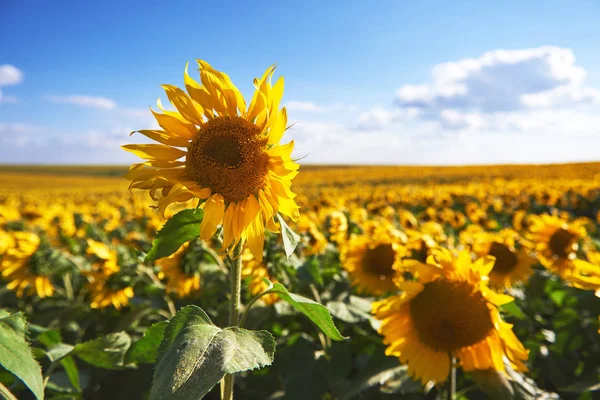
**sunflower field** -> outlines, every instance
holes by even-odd
[[[256,93],[248,107],[227,76],[199,60],[202,85],[184,73],[187,93],[171,85],[163,86],[175,110],[154,114],[162,129],[137,131],[160,144],[131,144],[122,147],[145,160],[130,167],[4,167],[0,168],[0,394],[9,399],[410,399],[595,399],[600,391],[600,163],[454,167],[300,166],[290,155],[294,144],[278,144],[283,135],[292,140],[285,109],[279,107],[284,81],[270,85],[271,70],[255,81]]]

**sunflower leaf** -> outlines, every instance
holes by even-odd
[[[297,310],[307,316],[312,322],[316,324],[318,328],[330,338],[334,340],[343,340],[348,339],[342,335],[336,327],[329,311],[325,306],[310,299],[290,292],[280,283],[274,283],[268,282],[273,286],[265,293],[274,293]]]
[[[272,363],[275,350],[275,341],[268,331],[252,331],[234,327],[222,329],[214,325],[203,310],[196,306],[186,306],[179,311],[166,327],[157,360],[150,399],[199,399],[206,395],[223,377],[227,373],[231,374],[266,366]]]
[[[38,400],[44,398],[43,381],[41,367],[34,358],[28,343],[25,338],[26,324],[26,320],[22,313],[8,314],[5,310],[0,310],[0,364],[8,371],[16,376],[28,387]]]
[[[115,332],[83,343],[77,344],[73,350],[75,355],[87,363],[100,368],[115,370],[125,369],[125,356],[131,344],[131,339],[127,333],[123,332]]]
[[[200,225],[203,219],[204,209],[186,209],[177,213],[169,219],[158,233],[152,243],[152,247],[146,256],[143,262],[150,262],[160,258],[166,257],[172,254],[180,248],[184,243],[193,239],[200,235]]]
[[[277,213],[277,217],[280,223],[284,248],[287,257],[289,258],[296,248],[300,241],[300,236],[293,231],[287,224],[281,215]]]
[[[160,344],[164,336],[164,332],[168,324],[168,321],[161,321],[154,324],[146,330],[142,338],[141,338],[132,345],[126,355],[125,360],[126,364],[133,363],[142,363],[151,364],[155,362]]]

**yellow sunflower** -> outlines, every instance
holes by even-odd
[[[504,229],[497,233],[481,232],[473,235],[470,245],[472,250],[478,257],[491,256],[495,258],[493,269],[489,272],[489,285],[493,288],[498,289],[510,287],[519,282],[524,282],[533,274],[532,265],[536,263],[536,260],[528,254],[526,250],[522,248],[516,249],[520,235],[512,229]]]
[[[406,247],[402,243],[400,238],[388,230],[378,229],[363,235],[354,235],[349,239],[340,256],[342,264],[349,274],[353,284],[360,292],[376,295],[381,295],[395,289],[394,279],[401,278],[403,273],[400,269],[402,263],[402,259],[407,253]]]
[[[304,255],[316,255],[324,253],[328,244],[328,241],[318,228],[314,220],[307,215],[303,214],[300,218],[300,222],[298,224],[299,233],[303,236],[303,241],[305,246],[304,251]]]
[[[577,257],[581,246],[586,246],[587,233],[581,221],[574,221],[570,223],[556,216],[550,215],[533,216],[529,230],[529,237],[537,254],[539,261],[550,271],[562,277],[569,285],[586,290],[600,290],[600,267]]]
[[[17,297],[23,297],[26,289],[28,295],[37,294],[40,298],[51,297],[54,293],[54,289],[49,276],[52,270],[52,264],[46,255],[39,251],[41,239],[34,233],[30,232],[17,232],[5,233],[11,236],[11,239],[2,239],[6,248],[0,260],[0,270],[3,278],[10,282],[6,285],[7,289],[16,291]]]
[[[184,202],[196,198],[202,200],[205,212],[201,227],[201,238],[209,241],[221,223],[224,231],[223,248],[226,249],[244,239],[257,259],[261,261],[266,230],[279,231],[275,219],[277,213],[284,214],[297,221],[299,214],[290,180],[296,176],[299,165],[290,158],[294,142],[283,145],[278,144],[287,127],[287,113],[285,108],[279,109],[285,83],[281,76],[273,86],[271,82],[275,66],[268,68],[262,78],[254,80],[255,92],[248,107],[241,93],[226,74],[216,70],[204,61],[198,60],[201,84],[188,75],[186,66],[184,73],[186,92],[172,85],[162,85],[169,100],[178,111],[165,111],[159,99],[158,107],[163,113],[153,113],[161,129],[136,131],[159,143],[126,145],[122,148],[144,158],[145,162],[132,165],[125,177],[133,182],[129,187],[148,190],[163,216],[167,207],[174,202]]]
[[[121,269],[118,263],[117,252],[106,245],[106,244],[88,239],[88,246],[87,253],[95,257],[92,270],[84,273],[88,279],[86,287],[90,294],[90,304],[91,308],[105,308],[112,305],[118,310],[124,307],[128,306],[130,297],[131,298],[135,295],[133,289],[120,273]]]
[[[249,291],[252,296],[255,296],[263,292],[268,289],[268,284],[263,281],[264,278],[268,279],[272,282],[277,282],[269,274],[266,266],[257,260],[249,250],[245,249],[242,255],[242,279],[248,279]],[[262,296],[261,299],[266,305],[271,305],[279,301],[279,297],[273,293],[269,293],[269,294]]]
[[[336,243],[340,246],[344,245],[346,241],[348,230],[348,220],[345,214],[341,211],[334,210],[327,215],[326,221],[326,225],[328,228],[330,241]]]
[[[166,286],[166,290],[171,293],[175,293],[180,298],[184,298],[199,292],[201,280],[199,271],[195,269],[193,265],[189,265],[182,260],[189,247],[189,242],[184,244],[174,253],[169,256],[157,260],[156,263],[161,269],[159,276],[160,279],[167,278]]]
[[[482,258],[473,263],[469,251],[463,251],[456,259],[447,249],[439,249],[425,264],[415,261],[405,261],[406,268],[416,277],[416,281],[395,280],[402,293],[374,303],[373,314],[382,322],[378,332],[383,335],[387,355],[398,357],[402,363],[408,364],[408,371],[411,376],[425,383],[432,381],[440,383],[446,380],[450,370],[452,357],[456,357],[461,367],[466,371],[491,369],[505,372],[504,356],[514,368],[521,371],[528,370],[523,362],[527,359],[528,353],[512,331],[512,326],[502,320],[497,307],[513,300],[510,296],[498,294],[489,289],[486,277],[493,266],[493,258]]]
[[[14,247],[15,243],[13,236],[9,233],[2,230],[0,230],[0,257],[7,252],[7,250]]]

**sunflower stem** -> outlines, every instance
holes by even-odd
[[[456,372],[455,359],[450,353],[450,373],[448,378],[447,391],[447,400],[455,400],[456,388]]]
[[[231,255],[227,256],[229,267],[231,300],[230,301],[229,326],[238,326],[241,301],[241,282],[242,260],[243,242],[241,239],[233,250]],[[234,376],[231,374],[227,374],[224,378],[222,382],[221,396],[222,400],[233,400],[234,382]]]
[[[17,399],[9,389],[1,383],[0,384],[0,395],[2,395],[4,399],[11,400],[17,400]]]

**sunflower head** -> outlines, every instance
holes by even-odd
[[[544,266],[554,271],[558,271],[564,269],[570,269],[572,261],[576,259],[581,243],[586,236],[586,231],[584,226],[575,222],[569,223],[565,220],[553,215],[532,216],[528,237],[534,245],[540,261]]]
[[[504,357],[518,370],[527,370],[523,362],[527,357],[527,352],[511,330],[512,326],[502,321],[497,306],[512,301],[512,297],[498,294],[488,289],[486,276],[493,267],[493,258],[481,258],[473,263],[469,252],[465,251],[456,257],[447,250],[439,249],[428,259],[426,264],[415,261],[405,261],[405,267],[415,276],[415,281],[395,281],[402,293],[373,304],[373,314],[382,322],[379,331],[384,337],[384,343],[388,346],[385,354],[399,357],[400,361],[407,364],[411,375],[425,383],[432,381],[440,383],[447,379],[451,358],[456,356],[465,371],[492,369],[505,372]]]
[[[350,275],[353,284],[359,291],[370,294],[379,295],[395,290],[394,280],[402,278],[401,264],[403,258],[407,253],[406,248],[400,239],[391,232],[380,229],[367,234],[351,237],[341,253],[341,262]]]
[[[263,263],[258,261],[248,249],[245,249],[242,255],[242,260],[243,264],[241,273],[243,279],[247,280],[249,292],[252,296],[256,296],[268,289],[269,285],[262,279],[267,279],[273,282],[278,282],[270,276],[268,269]],[[259,298],[267,305],[271,305],[279,301],[278,295],[274,293],[270,293]]]
[[[299,215],[290,181],[297,175],[298,165],[290,158],[294,142],[284,145],[278,144],[287,127],[287,113],[285,108],[279,108],[283,92],[284,80],[280,77],[275,84],[270,83],[275,67],[268,68],[262,78],[254,80],[255,92],[248,106],[241,93],[226,74],[216,70],[206,62],[198,60],[201,83],[188,76],[187,65],[184,73],[185,91],[171,85],[163,85],[167,96],[176,111],[165,111],[159,99],[158,107],[162,113],[152,111],[161,129],[136,131],[157,142],[152,144],[126,145],[122,147],[146,160],[142,163],[132,165],[125,177],[132,181],[131,188],[148,190],[163,216],[168,205],[198,199],[204,209],[204,218],[201,224],[201,238],[207,241],[214,235],[219,225],[223,226],[223,245],[226,250],[244,239],[257,259],[261,260],[266,230],[277,231],[276,216],[278,212],[297,220]]]
[[[207,265],[214,265],[218,262],[211,253],[207,251],[206,245],[201,241],[195,240],[183,244],[177,251],[169,256],[157,260],[156,264],[160,267],[160,271],[158,275],[160,279],[166,279],[166,291],[176,294],[180,298],[197,296],[200,292],[202,279],[202,269]]]
[[[469,240],[473,252],[479,257],[490,256],[494,257],[494,265],[489,274],[489,283],[491,287],[498,289],[510,287],[520,282],[526,281],[531,275],[533,271],[532,266],[536,261],[524,248],[517,248],[520,237],[517,232],[510,229],[505,229],[497,233],[481,232],[474,234]]]
[[[8,281],[7,288],[16,292],[17,297],[23,297],[26,290],[28,295],[35,294],[41,298],[49,297],[54,294],[54,288],[51,282],[51,277],[55,270],[54,265],[55,259],[52,255],[52,250],[47,243],[42,241],[39,236],[31,232],[26,232],[14,231],[16,232],[6,233],[10,238],[4,237],[4,243],[5,249],[0,256],[0,271],[3,278]]]

